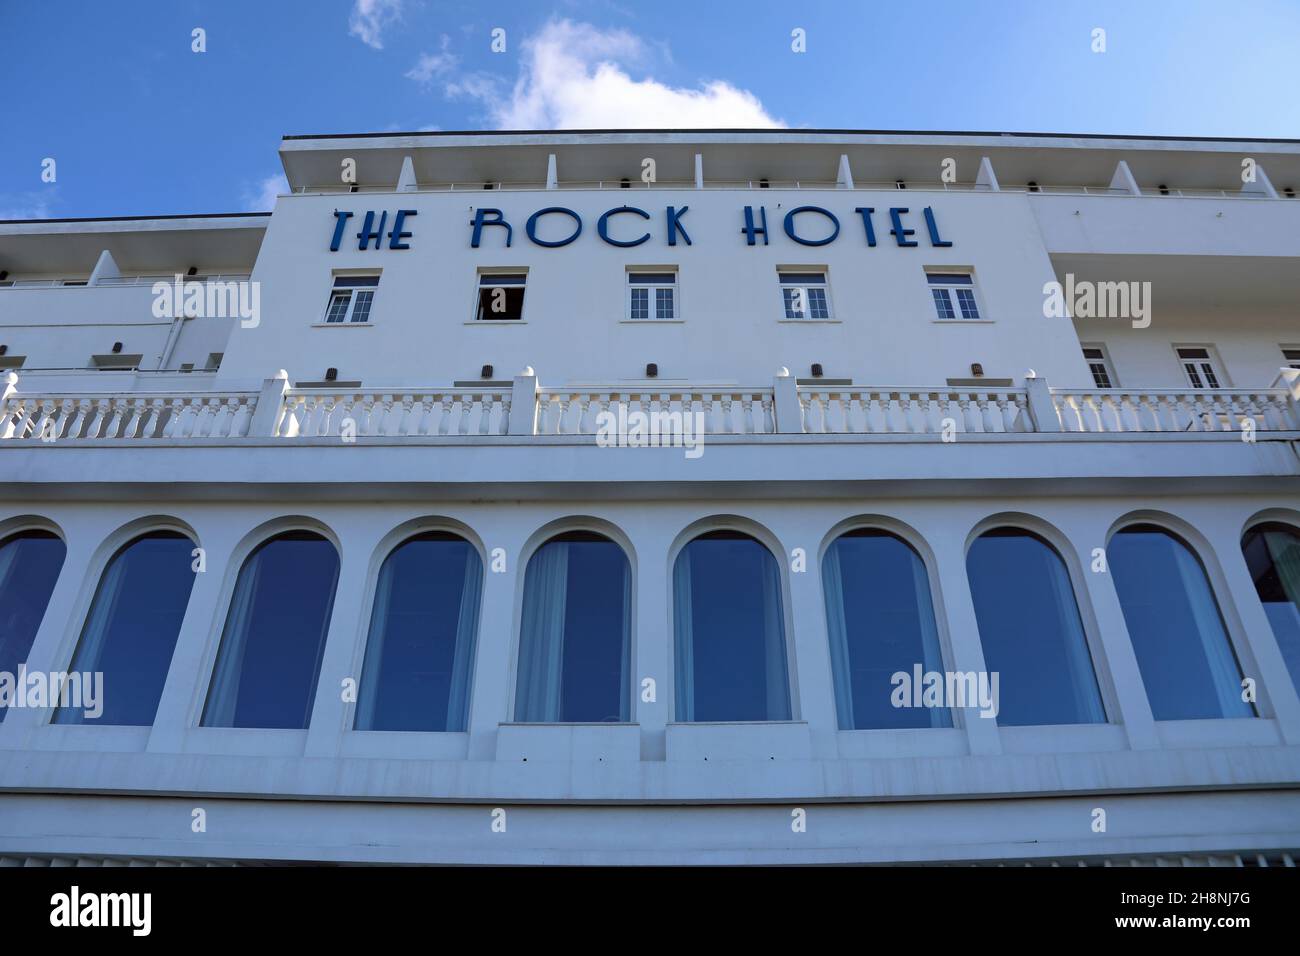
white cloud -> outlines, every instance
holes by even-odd
[[[48,198],[40,193],[32,192],[0,194],[0,220],[22,220],[51,218],[51,210]]]
[[[266,177],[244,190],[243,200],[246,211],[273,211],[278,196],[289,193],[290,189],[286,178],[283,173],[277,173]]]
[[[520,73],[508,92],[500,78],[478,71],[444,83],[446,95],[480,100],[498,129],[781,127],[786,124],[768,114],[756,96],[723,80],[708,80],[695,88],[673,87],[649,77],[634,79],[628,70],[645,64],[650,57],[645,42],[625,30],[602,30],[589,24],[565,20],[549,22],[539,33],[522,41]]]
[[[359,37],[363,43],[375,49],[383,49],[382,34],[385,29],[401,18],[403,0],[355,0],[349,19],[349,34]]]
[[[441,77],[450,72],[459,64],[459,57],[449,52],[450,37],[444,34],[440,39],[440,52],[435,54],[426,53],[422,52],[415,66],[404,75],[424,85],[430,85],[436,77]]]

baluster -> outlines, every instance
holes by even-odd
[[[144,402],[139,399],[134,399],[129,402],[130,414],[126,427],[124,428],[122,437],[127,438],[134,438],[138,436],[138,431],[142,414],[144,410]]]
[[[466,436],[469,432],[469,424],[474,400],[472,394],[468,393],[463,393],[461,397],[457,427],[457,434]]]
[[[501,435],[505,435],[509,433],[509,423],[511,415],[512,397],[512,393],[508,391],[502,393],[500,398],[501,414],[497,433]]]
[[[95,414],[86,430],[86,437],[91,438],[96,438],[101,437],[101,432],[109,406],[109,402],[104,399],[99,399],[95,404]]]

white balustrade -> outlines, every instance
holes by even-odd
[[[1124,389],[1090,390],[1056,389],[1051,392],[1063,432],[1175,432],[1242,431],[1250,420],[1255,431],[1300,430],[1300,423],[1284,389],[1183,389],[1130,390]]]
[[[1025,390],[1010,389],[977,391],[952,389],[908,389],[800,386],[798,392],[804,432],[818,434],[927,434],[944,432],[999,433],[1031,431]]]
[[[508,430],[512,392],[506,390],[453,388],[441,390],[377,390],[333,392],[319,389],[289,390],[274,430],[275,437],[291,438],[341,436],[346,437],[384,437],[470,435],[505,435]]]
[[[721,387],[716,389],[680,390],[634,389],[539,389],[538,400],[537,433],[549,435],[577,434],[581,435],[596,434],[605,420],[618,429],[636,429],[638,412],[647,417],[643,429],[652,428],[659,433],[682,429],[685,415],[699,416],[685,426],[693,433],[712,434],[772,434],[775,430],[772,388],[745,388]],[[696,420],[703,427],[696,430]]]
[[[26,395],[16,393],[0,401],[0,440],[61,441],[71,439],[158,439],[241,438],[246,436],[258,399],[257,393],[224,393],[188,392],[123,394],[77,393],[62,395]]]

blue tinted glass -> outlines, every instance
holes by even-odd
[[[791,714],[779,569],[771,552],[754,538],[734,532],[713,532],[691,541],[679,554],[674,571],[675,692],[677,721],[733,721],[790,720]]]
[[[908,544],[885,532],[865,531],[845,534],[831,544],[823,561],[823,579],[840,729],[951,727],[951,714],[946,707],[895,707],[892,702],[895,686],[893,675],[902,671],[911,681],[916,664],[925,672],[944,671],[927,573],[922,560]]]
[[[355,721],[357,730],[434,731],[463,731],[466,727],[469,685],[476,639],[482,580],[482,564],[477,552],[467,541],[449,534],[428,532],[402,543],[385,560],[378,578]]]
[[[588,722],[629,720],[630,588],[630,568],[622,547],[599,535],[575,531],[550,540],[530,558],[526,572],[521,629],[515,719],[524,722]]]
[[[967,555],[967,570],[986,667],[999,675],[999,723],[1005,725],[1049,725],[1105,722],[1105,715],[1076,600],[1067,569],[1054,549],[1034,534],[1014,529],[1000,529],[984,534],[973,543]]]
[[[70,707],[57,710],[55,722],[147,726],[153,723],[195,577],[192,562],[193,541],[179,532],[159,531],[137,538],[116,553],[104,570],[85,622],[69,671],[103,674],[103,713],[99,718],[88,717],[83,709]]]
[[[1242,550],[1258,594],[1294,684],[1300,691],[1300,533],[1293,527],[1278,523],[1270,523],[1254,527],[1243,537]]]
[[[0,673],[16,675],[20,665],[25,663],[45,612],[66,554],[66,548],[59,536],[46,531],[34,530],[19,533],[0,542]],[[0,722],[5,718],[8,706],[0,706]]]
[[[321,536],[308,532],[289,532],[265,542],[245,560],[234,589],[202,723],[206,726],[227,727],[305,729],[309,722],[335,591],[339,563],[335,547]]]
[[[1154,716],[1161,720],[1254,716],[1253,707],[1241,700],[1241,674],[1213,594],[1199,559],[1181,541],[1156,526],[1132,526],[1114,534],[1107,551],[1109,566]]]

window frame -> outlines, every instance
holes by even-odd
[[[834,306],[828,267],[820,265],[777,265],[778,287],[780,292],[779,321],[791,323],[839,323]],[[787,290],[804,289],[805,297],[805,316],[791,315],[790,303],[787,299]],[[826,316],[814,316],[812,298],[809,292],[814,289],[820,289],[823,293]],[[820,276],[820,280],[805,278],[786,279],[787,276],[796,277]]]
[[[1281,344],[1279,347],[1283,354],[1284,367],[1288,367],[1294,369],[1300,369],[1300,345],[1295,345]]]
[[[926,266],[924,272],[931,312],[931,321],[938,323],[964,323],[991,322],[977,284],[974,270],[962,267],[932,267]],[[972,316],[965,315],[966,307],[960,295],[954,294],[961,291],[968,291],[976,314]],[[944,316],[935,291],[943,291],[951,315]]]
[[[530,273],[529,267],[520,267],[481,267],[477,269],[470,319],[465,324],[476,325],[518,325],[527,322],[528,292]],[[482,293],[484,289],[494,287],[489,280],[495,278],[502,280],[514,280],[519,279],[523,281],[499,281],[502,288],[516,286],[523,290],[518,319],[498,318],[479,318],[482,307]]]
[[[374,311],[374,303],[382,275],[381,271],[380,272],[354,273],[334,274],[324,314],[317,324],[333,327],[371,325],[371,317]],[[348,297],[338,319],[331,318],[335,313],[335,301],[345,291]],[[362,319],[355,319],[362,292],[370,292]]]
[[[1185,387],[1198,391],[1231,388],[1222,360],[1213,344],[1180,343],[1171,343],[1184,380]],[[1213,384],[1208,383],[1197,385],[1193,374],[1188,367],[1189,363],[1195,363],[1200,373],[1205,375],[1207,367],[1210,374],[1217,379]],[[1205,357],[1184,357],[1182,353],[1191,350],[1204,351]]]
[[[678,267],[630,266],[625,269],[626,278],[624,300],[623,321],[639,324],[654,322],[681,322],[681,291]],[[651,313],[657,313],[657,294],[659,290],[670,290],[672,294],[673,307],[671,316],[663,317]],[[643,318],[633,315],[633,293],[638,290],[645,290],[656,293],[654,296],[647,295],[647,316]],[[634,276],[664,276],[672,276],[668,281],[635,281]]]
[[[1113,389],[1122,387],[1107,348],[1101,343],[1080,343],[1082,356],[1093,378],[1094,387],[1100,389]],[[1102,367],[1102,372],[1107,376],[1109,384],[1104,386],[1097,382],[1097,371],[1093,367],[1093,362],[1099,362]],[[1094,350],[1100,353],[1099,357],[1093,358],[1086,353],[1090,350]]]

